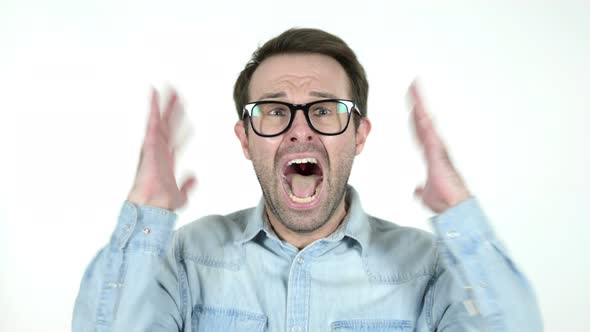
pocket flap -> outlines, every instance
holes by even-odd
[[[192,323],[194,332],[212,332],[216,331],[233,332],[260,332],[264,331],[268,318],[264,315],[236,309],[232,308],[226,308],[198,305],[193,308]]]
[[[409,332],[413,331],[413,324],[408,320],[371,319],[354,319],[352,320],[346,320],[334,321],[331,325],[332,331],[337,332]]]

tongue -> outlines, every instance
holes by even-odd
[[[296,197],[303,198],[310,197],[314,195],[316,187],[318,176],[316,175],[311,175],[305,176],[298,174],[293,174],[291,177],[291,188],[292,192]]]

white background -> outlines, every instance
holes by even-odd
[[[518,263],[537,291],[547,331],[583,331],[589,324],[587,299],[590,274],[588,260],[589,136],[590,72],[590,6],[578,2],[512,3],[456,2],[411,4],[349,1],[247,1],[234,3],[187,1],[32,1],[0,0],[0,293],[0,331],[69,331],[71,312],[84,269],[99,248],[107,242],[132,181],[145,125],[150,87],[176,86],[184,97],[195,134],[179,160],[178,172],[196,172],[200,183],[187,209],[180,212],[179,226],[210,213],[223,214],[256,204],[261,193],[250,163],[244,159],[232,129],[236,116],[231,93],[235,79],[257,46],[290,27],[318,27],[341,36],[355,50],[366,69],[371,86],[368,111],[374,127],[365,150],[357,160],[350,181],[360,193],[367,212],[401,224],[428,229],[428,214],[412,196],[414,186],[424,180],[423,160],[411,134],[404,96],[412,77],[420,76],[435,122],[446,141],[455,162]]]

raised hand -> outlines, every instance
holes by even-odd
[[[414,104],[412,111],[413,122],[418,140],[423,149],[428,171],[426,183],[422,186],[418,186],[413,193],[420,198],[425,205],[435,212],[440,213],[453,206],[465,200],[471,196],[463,180],[453,165],[450,159],[446,148],[440,137],[434,127],[431,118],[426,110],[416,82],[414,80],[409,89],[409,93],[413,100]]]
[[[187,178],[179,188],[175,175],[175,151],[177,147],[174,140],[175,132],[178,128],[184,111],[176,91],[172,91],[162,114],[160,111],[158,91],[152,90],[151,106],[145,139],[143,143],[137,172],[134,184],[128,196],[127,200],[135,204],[152,206],[173,211],[180,208],[186,204],[188,193],[194,186],[197,181],[194,177]]]

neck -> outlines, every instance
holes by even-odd
[[[285,227],[271,211],[267,206],[266,211],[270,223],[273,229],[279,238],[293,245],[299,249],[303,249],[308,245],[319,239],[327,237],[335,231],[344,219],[347,213],[346,209],[345,198],[344,196],[338,207],[326,223],[316,230],[308,233],[302,233],[293,231]]]

